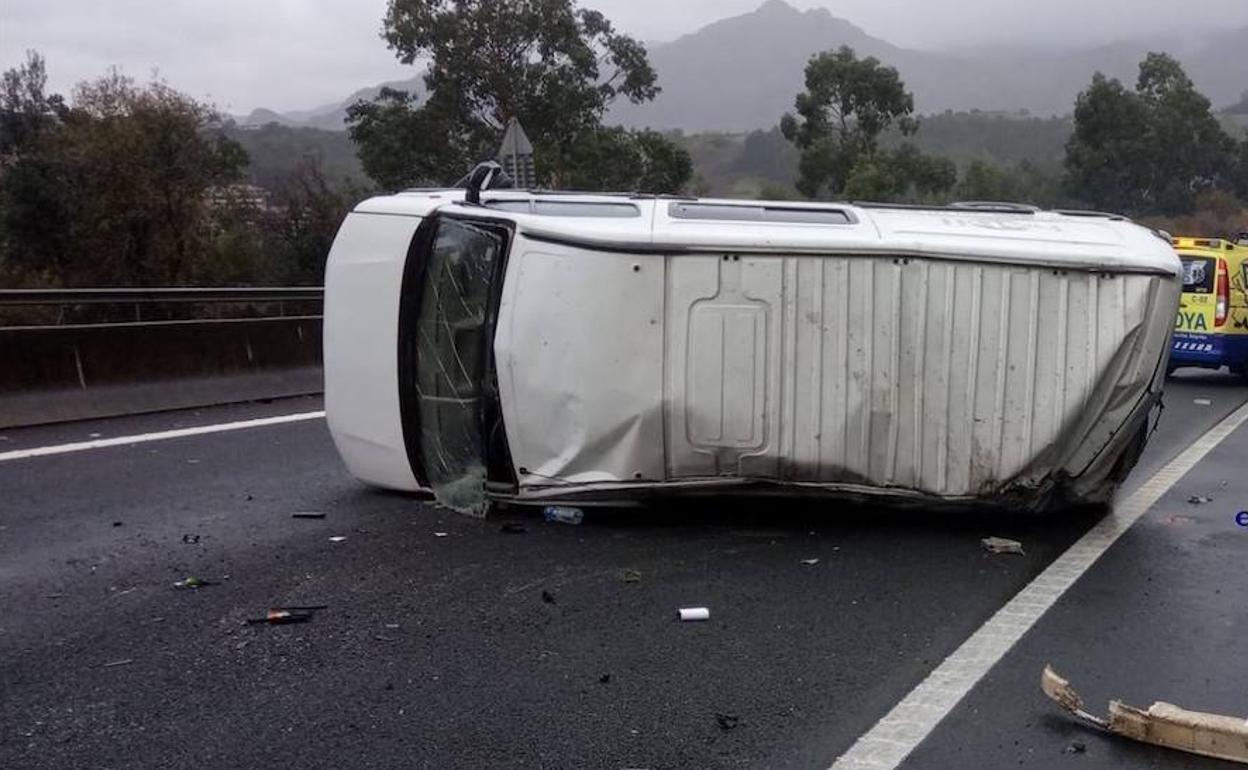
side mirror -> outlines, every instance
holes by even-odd
[[[482,191],[489,189],[507,189],[513,186],[512,180],[503,170],[501,165],[493,160],[478,164],[468,176],[462,181],[467,190],[466,197],[466,203],[473,205],[480,205],[480,195]]]

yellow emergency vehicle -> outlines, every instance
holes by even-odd
[[[1219,369],[1224,366],[1248,378],[1248,232],[1235,239],[1179,237],[1172,240],[1183,264],[1183,290],[1169,367],[1171,371],[1180,367]]]

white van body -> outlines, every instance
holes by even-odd
[[[328,259],[324,331],[326,408],[333,438],[350,471],[369,483],[400,490],[432,489],[446,505],[480,510],[484,500],[634,502],[665,494],[757,492],[891,498],[925,504],[982,502],[1040,508],[1072,502],[1103,502],[1139,456],[1150,412],[1159,400],[1181,287],[1181,263],[1165,239],[1122,218],[1003,207],[939,209],[488,191],[479,206],[466,204],[463,190],[419,191],[365,200],[346,218]]]

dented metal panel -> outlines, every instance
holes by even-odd
[[[659,402],[652,385],[657,361],[663,360],[666,479],[726,476],[807,482],[896,486],[942,496],[986,495],[1028,470],[1038,479],[1054,466],[1031,467],[1039,455],[1058,461],[1061,441],[1074,426],[1105,366],[1144,319],[1157,278],[1140,275],[1116,276],[923,260],[840,257],[769,257],[724,255],[666,257],[664,341],[657,340],[651,321],[660,292],[653,284],[628,288],[638,318],[604,307],[604,321],[615,333],[584,342],[590,350],[613,349],[627,335],[630,353],[577,369],[585,379],[542,379],[545,395],[530,394],[523,429],[531,415],[544,425],[571,417],[581,429],[596,423],[579,408],[581,398],[603,381],[646,374],[647,387],[628,386],[629,398],[616,405],[642,412]],[[611,468],[605,456],[586,457],[556,428],[555,447],[545,464],[521,452],[519,462],[562,480],[626,478],[627,468]],[[553,333],[565,355],[582,326],[568,327],[542,312],[528,330],[548,346]],[[539,416],[531,408],[552,400],[552,391],[574,407],[572,412]],[[627,270],[627,256],[595,255],[593,271]],[[550,367],[535,365],[528,348],[518,358],[538,376],[552,374]],[[534,276],[520,273],[516,290],[523,293]],[[594,281],[618,297],[624,285]],[[566,288],[545,295],[543,302],[566,296]]]

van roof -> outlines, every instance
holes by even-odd
[[[589,248],[646,252],[721,251],[797,253],[850,253],[1035,263],[1073,269],[1179,274],[1181,266],[1167,239],[1122,217],[1098,212],[1046,211],[1017,203],[974,202],[942,207],[797,201],[773,201],[551,191],[485,190],[480,205],[466,204],[463,189],[414,190],[365,200],[356,207],[356,213],[425,216],[437,211],[465,216],[486,216],[514,221],[520,234],[534,239],[572,243]]]

